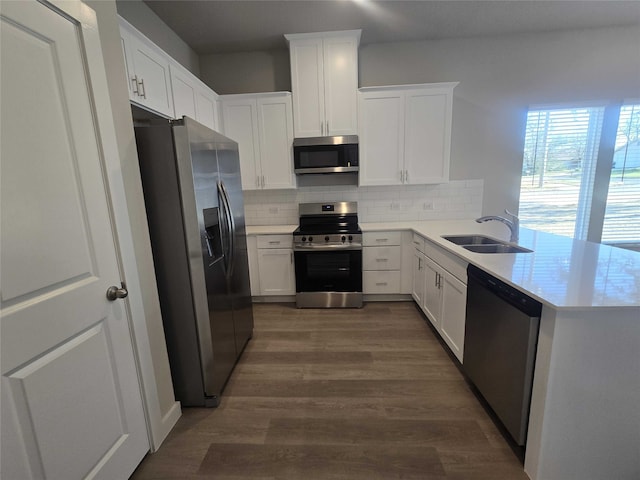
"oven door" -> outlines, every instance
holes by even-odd
[[[362,250],[309,250],[295,251],[295,267],[296,293],[309,292],[362,292]]]

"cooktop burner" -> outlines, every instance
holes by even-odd
[[[312,203],[300,204],[299,208],[300,214],[300,226],[293,232],[294,240],[294,248],[307,247],[319,248],[325,246],[334,248],[341,246],[355,248],[361,248],[362,232],[358,225],[357,202],[336,202],[334,203]]]

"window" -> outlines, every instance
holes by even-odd
[[[619,112],[617,108],[607,111],[604,106],[531,110],[527,116],[519,212],[522,226],[581,239],[609,242],[640,243],[640,105],[624,105]],[[605,146],[613,144],[612,135],[607,135],[607,121],[616,123],[618,132],[614,152]],[[594,191],[607,192],[605,212],[604,195],[594,195]]]
[[[626,105],[621,108],[619,119],[605,214],[601,241],[609,243],[633,243],[640,242],[640,105]]]

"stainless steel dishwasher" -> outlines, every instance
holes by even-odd
[[[476,387],[518,445],[524,446],[526,441],[539,323],[542,305],[537,301],[474,266],[469,264],[463,369],[469,379]]]

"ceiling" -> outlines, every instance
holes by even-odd
[[[357,29],[362,29],[361,45],[380,43],[523,33],[544,32],[572,29],[632,25],[640,25],[640,0],[617,1],[613,0],[592,1],[572,0],[557,1],[525,0],[498,1],[484,0],[463,1],[453,0],[428,1],[374,0],[263,0],[256,1],[234,0],[143,0],[149,7],[198,54],[227,53],[287,48],[282,34]]]

